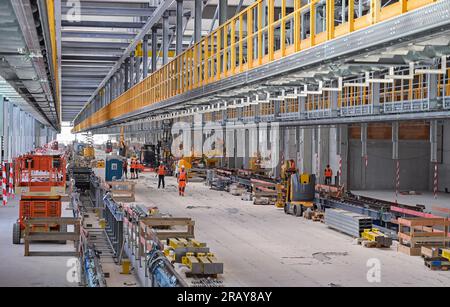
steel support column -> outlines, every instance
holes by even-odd
[[[162,60],[163,58],[163,65],[167,64],[168,63],[169,43],[169,22],[168,18],[169,18],[168,14],[164,14],[163,19],[163,28],[162,47],[163,55]]]
[[[361,126],[361,149],[362,147],[361,153],[361,157],[362,161],[361,166],[362,164],[361,171],[361,181],[363,189],[367,188],[366,187],[367,169],[366,169],[367,149],[368,129],[368,124],[366,123],[362,123]]]
[[[148,35],[145,35],[143,41],[143,59],[142,57],[143,63],[143,79],[145,79],[147,77],[148,73]]]
[[[157,61],[157,31],[156,27],[153,27],[152,30],[151,44],[151,49],[152,53],[151,60],[152,65],[151,66],[151,72],[155,72],[156,71]]]
[[[130,88],[134,86],[135,82],[135,55],[133,51],[130,56],[129,72],[130,76]]]
[[[124,70],[124,91],[127,91],[129,88],[129,73],[130,59],[128,59],[125,61]]]
[[[220,25],[224,24],[227,20],[229,18],[227,18],[228,0],[219,0],[219,25]]]
[[[176,55],[180,55],[183,50],[183,0],[177,0],[176,22]]]
[[[399,123],[397,122],[393,122],[392,125],[392,146],[393,144],[392,153],[392,158],[393,160],[397,160],[399,157],[398,144],[399,146]]]
[[[135,60],[135,84],[139,83],[141,80],[142,73],[141,72],[142,57],[136,57]]]
[[[201,34],[202,20],[202,5],[203,0],[195,0],[194,20],[194,42],[196,43],[200,41],[202,36]]]
[[[432,163],[437,163],[438,161],[438,124],[437,120],[431,120],[430,123],[430,139],[431,155],[430,153]]]

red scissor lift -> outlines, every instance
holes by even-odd
[[[30,154],[18,157],[15,161],[15,190],[16,194],[21,196],[20,202],[19,217],[13,228],[13,243],[19,245],[25,228],[24,219],[30,218],[61,217],[61,195],[65,193],[66,179],[65,158],[60,155],[46,155]],[[57,225],[35,225],[31,231],[64,231]]]

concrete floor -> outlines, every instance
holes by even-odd
[[[157,180],[154,174],[143,173],[138,180],[136,202],[148,206],[158,206],[161,212],[166,212],[178,217],[192,217],[196,223],[195,230],[197,239],[208,243],[211,249],[224,264],[225,273],[222,277],[225,285],[230,286],[450,286],[450,272],[428,271],[420,257],[410,257],[390,249],[370,249],[354,244],[352,238],[327,228],[324,224],[284,214],[283,210],[270,206],[256,206],[226,192],[212,191],[201,183],[189,183],[185,198],[178,196],[175,178],[166,177],[166,190],[157,190]],[[8,207],[0,207],[0,256],[3,260],[0,264],[0,286],[78,286],[67,280],[66,276],[70,269],[67,265],[67,257],[23,257],[23,245],[14,246],[11,242],[12,225],[18,214],[18,200],[8,202]],[[374,258],[380,261],[381,267],[381,283],[371,283],[367,281],[368,260]],[[389,199],[393,199],[393,192],[365,192],[365,195]],[[33,244],[32,249],[45,249],[49,247],[44,244]],[[51,245],[52,249],[65,249],[70,246]],[[413,198],[403,195],[398,201],[405,202],[403,198]],[[70,211],[63,210],[64,215],[70,216]]]
[[[71,287],[78,286],[78,282],[70,282],[67,277],[72,280],[71,274],[73,266],[73,258],[63,257],[24,257],[24,244],[16,245],[12,245],[12,228],[19,214],[18,196],[14,200],[10,200],[6,207],[0,206],[0,260],[0,287],[15,287],[19,286],[24,287],[50,287],[54,286],[65,287]],[[36,251],[41,250],[64,251],[73,250],[73,243],[70,242],[65,245],[37,243],[30,245],[30,250]],[[63,216],[71,216],[72,211],[68,210],[63,210]],[[68,203],[64,203],[64,208],[67,204]]]
[[[211,249],[224,264],[225,272],[223,276],[225,285],[232,286],[450,286],[450,272],[428,271],[420,257],[410,257],[397,252],[392,248],[387,250],[365,248],[359,245],[354,245],[352,238],[327,228],[324,224],[284,214],[283,210],[270,206],[256,206],[226,192],[212,191],[201,183],[188,183],[187,194],[184,198],[178,196],[175,179],[171,177],[166,178],[166,190],[157,190],[157,180],[154,174],[141,174],[137,188],[136,202],[148,206],[158,206],[161,212],[166,212],[178,217],[192,217],[196,223],[195,233],[198,240],[207,242]],[[366,278],[369,268],[366,263],[373,258],[379,260],[381,267],[381,283],[369,283]]]

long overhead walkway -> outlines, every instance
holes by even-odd
[[[286,1],[278,2],[269,0],[255,2],[145,78],[140,70],[132,71],[129,80],[125,77],[125,88],[114,82],[121,72],[118,68],[137,58],[147,62],[146,55],[140,52],[138,41],[148,30],[144,27],[103,81],[74,120],[76,132],[97,129],[134,120],[141,120],[140,124],[167,119],[188,120],[195,114],[203,114],[203,121],[213,119],[224,121],[249,120],[256,118],[262,121],[282,121],[284,125],[311,125],[394,120],[431,119],[443,118],[447,114],[449,90],[447,63],[450,2],[446,1],[368,1],[362,4],[352,0],[337,9],[333,1],[313,1],[305,5],[300,1],[293,1],[294,6],[288,6]],[[103,95],[105,89],[111,94]]]

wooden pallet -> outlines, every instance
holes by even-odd
[[[109,186],[109,189],[115,201],[120,202],[134,202],[135,200],[135,188],[136,182],[128,181],[109,181],[105,183]]]
[[[80,219],[67,217],[48,217],[44,218],[29,218],[24,220],[25,225],[24,236],[24,256],[61,256],[65,257],[70,256],[78,256],[78,247],[80,236]],[[74,251],[30,251],[30,242],[45,241],[57,243],[61,242],[70,241],[74,242]],[[52,225],[50,224],[63,225],[74,225],[74,232],[61,232],[57,231],[53,232],[33,232],[32,229],[34,225]]]
[[[444,218],[420,218],[416,217],[414,218],[398,218],[399,230],[398,234],[399,244],[397,250],[411,256],[421,256],[422,254],[421,248],[425,246],[426,247],[436,246],[445,247],[450,244],[449,229],[449,221]]]

